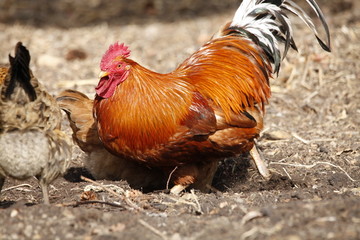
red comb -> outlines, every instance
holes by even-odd
[[[100,65],[101,69],[104,69],[107,64],[117,57],[121,56],[125,58],[126,58],[130,56],[130,51],[128,47],[129,46],[125,46],[124,43],[119,44],[118,42],[115,43],[109,46],[109,48],[105,53],[102,58]]]

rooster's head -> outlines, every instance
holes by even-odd
[[[130,50],[123,44],[115,43],[109,47],[109,48],[103,56],[100,65],[101,71],[99,76],[100,80],[97,87],[95,88],[97,95],[103,98],[108,98],[112,96],[117,86],[121,83],[126,80],[130,69],[130,65],[125,62],[126,58],[130,56]]]

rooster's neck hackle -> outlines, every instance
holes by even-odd
[[[106,99],[96,98],[94,105],[95,115],[97,119],[99,128],[99,135],[103,138],[110,138],[102,142],[110,142],[110,149],[115,148],[120,151],[130,151],[128,152],[144,151],[160,144],[167,142],[172,135],[176,132],[179,125],[185,118],[191,104],[193,95],[190,84],[177,78],[171,74],[161,74],[153,72],[128,59],[126,63],[131,66],[127,80],[118,85],[116,90],[112,97]],[[118,136],[112,141],[111,136]]]

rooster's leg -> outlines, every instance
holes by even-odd
[[[250,151],[250,154],[260,174],[267,180],[269,180],[271,176],[271,175],[268,169],[264,160],[260,154],[256,146],[256,144],[255,143],[253,147]]]
[[[195,164],[187,164],[185,165],[179,166],[174,169],[169,176],[174,184],[174,185],[170,190],[170,192],[176,195],[178,195],[179,194],[189,186],[195,182],[197,178],[199,173],[198,166]]]
[[[0,193],[1,191],[5,181],[5,177],[4,177],[0,175]]]
[[[39,185],[40,183],[41,190],[42,188],[43,198],[44,204],[50,204],[49,197],[48,188],[48,184],[47,184],[40,180]]]

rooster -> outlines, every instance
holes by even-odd
[[[10,67],[0,67],[0,153],[0,192],[7,176],[22,180],[34,176],[38,177],[43,194],[44,203],[49,204],[48,185],[60,175],[64,173],[70,163],[71,153],[71,140],[65,133],[60,130],[61,118],[61,111],[54,98],[47,93],[44,88],[33,75],[29,67],[30,61],[30,55],[28,50],[20,42],[16,45],[15,52],[15,57],[9,56],[10,63]]]
[[[127,163],[137,162],[145,166],[161,169],[173,184],[170,192],[178,194],[190,185],[204,191],[211,183],[219,161],[224,158],[250,152],[260,173],[266,178],[271,177],[266,165],[257,151],[255,141],[263,127],[264,109],[271,94],[269,80],[280,71],[281,60],[286,56],[289,48],[297,49],[293,36],[291,23],[285,12],[292,12],[303,20],[313,31],[321,47],[330,52],[330,39],[328,26],[320,9],[314,0],[307,0],[319,18],[326,33],[326,41],[321,40],[311,19],[293,0],[244,0],[236,12],[232,21],[227,24],[205,44],[170,73],[162,74],[151,71],[130,59],[130,49],[123,44],[116,43],[110,46],[103,56],[100,65],[101,71],[93,105],[93,131],[95,129],[104,148],[122,162]],[[76,101],[67,103],[66,108],[75,112]],[[90,132],[84,124],[84,129],[74,131]],[[90,107],[76,110],[79,111],[90,111]],[[67,92],[63,92],[62,100],[66,99]],[[71,121],[76,121],[74,116],[69,115]],[[102,158],[95,160],[101,165]],[[81,94],[72,90],[73,95]]]

